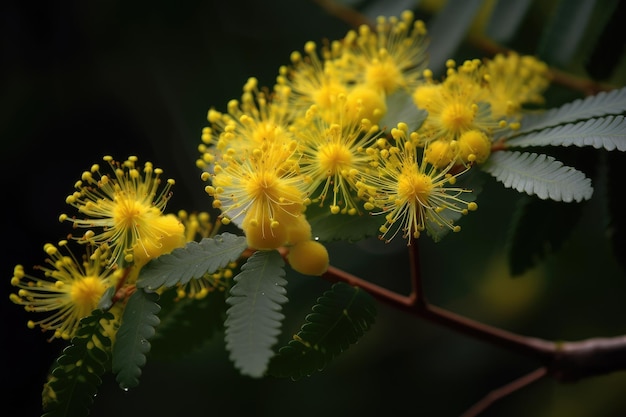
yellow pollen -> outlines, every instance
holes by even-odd
[[[441,122],[446,129],[455,133],[459,133],[470,128],[474,118],[474,111],[472,107],[469,107],[460,103],[451,103],[441,112]]]
[[[105,289],[102,280],[97,277],[88,276],[72,284],[70,295],[73,302],[79,312],[79,316],[85,316],[91,313],[91,312],[96,306]]]
[[[320,165],[327,174],[329,176],[333,175],[342,171],[342,170],[350,167],[352,162],[352,154],[349,148],[344,145],[336,143],[329,143],[320,147],[318,157]]]
[[[432,179],[428,175],[416,172],[405,172],[399,176],[398,183],[398,196],[404,201],[410,201],[417,200],[424,205],[433,188]]]

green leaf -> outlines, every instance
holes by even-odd
[[[482,170],[490,174],[503,184],[507,188],[512,188],[530,195],[536,195],[540,198],[566,202],[587,200],[591,198],[593,191],[590,180],[581,172],[558,161],[554,158],[543,154],[500,151],[493,153],[487,162],[482,166]]]
[[[421,126],[428,115],[427,111],[418,108],[415,104],[411,95],[404,91],[400,90],[387,97],[386,103],[387,105],[387,111],[385,115],[379,123],[380,128],[389,130],[396,127],[399,122],[406,123],[409,128],[409,132],[416,131]]]
[[[507,237],[507,253],[509,264],[509,269],[512,276],[516,276],[522,274],[545,259],[550,254],[558,251],[566,240],[570,236],[574,226],[581,217],[584,204],[571,204],[565,205],[549,200],[541,200],[525,196],[519,201],[514,213],[511,228]]]
[[[626,111],[626,87],[608,92],[601,92],[596,95],[587,97],[583,99],[578,99],[560,106],[538,114],[531,114],[526,116],[522,119],[521,128],[517,131],[515,136],[532,131],[567,123],[608,115],[616,115]]]
[[[43,399],[44,417],[80,417],[89,415],[89,411],[101,382],[101,377],[106,369],[106,364],[110,358],[109,354],[111,343],[100,323],[101,320],[113,320],[113,314],[99,310],[94,310],[90,316],[83,318],[80,322],[80,326],[68,347],[64,349],[62,355],[56,360],[51,374],[48,381],[44,386]]]
[[[540,58],[548,63],[562,66],[567,65],[575,53],[583,37],[596,3],[596,0],[560,0],[558,4],[551,20],[544,31],[537,52],[537,54]]]
[[[153,291],[163,286],[172,287],[178,284],[186,284],[193,278],[199,278],[205,274],[214,272],[221,268],[225,267],[231,262],[236,261],[247,247],[246,238],[228,233],[224,233],[213,238],[205,238],[198,242],[192,241],[187,243],[185,247],[174,249],[171,253],[160,256],[146,264],[140,271],[137,283],[137,288],[144,288],[148,291]]]
[[[227,311],[227,318],[225,322],[225,335],[226,347],[230,354],[230,358],[243,375],[254,377],[261,377],[265,373],[269,360],[273,354],[272,347],[277,341],[284,316],[281,311],[282,305],[288,301],[286,296],[284,262],[278,251],[256,251],[241,268],[241,272],[234,278],[235,284],[230,291],[230,296],[226,301],[230,306]]]
[[[155,293],[148,293],[138,287],[135,292],[130,296],[123,314],[121,324],[118,330],[113,350],[112,371],[117,375],[116,379],[122,389],[135,388],[139,383],[139,378],[142,373],[141,369],[147,361],[146,354],[150,351],[151,345],[149,341],[155,334],[155,328],[160,321],[157,315],[161,308],[156,302],[159,296]]]
[[[495,5],[488,22],[486,30],[486,35],[492,40],[497,43],[508,43],[517,31],[524,19],[528,10],[532,4],[532,0],[517,0],[513,2],[506,0],[498,0]]]
[[[206,296],[200,299],[184,298],[175,302],[176,290],[169,290],[162,294],[159,302],[162,308],[159,316],[161,321],[151,342],[152,346],[150,353],[153,357],[171,358],[181,354],[188,353],[200,348],[218,332],[223,331],[227,308],[225,291],[219,290],[212,291]]]
[[[286,346],[280,347],[278,354],[271,360],[268,373],[274,376],[298,379],[304,376],[309,376],[316,371],[321,371],[337,356],[359,340],[375,321],[376,313],[376,308],[374,300],[367,292],[360,288],[351,286],[345,283],[336,283],[317,300],[301,329]]]
[[[312,203],[306,210],[307,220],[311,226],[313,236],[321,241],[328,242],[336,240],[353,241],[357,241],[368,237],[377,236],[380,225],[384,223],[384,219],[379,216],[372,215],[366,212],[354,215],[342,214],[331,214],[329,207],[320,207]]]
[[[626,151],[626,118],[619,116],[610,116],[557,126],[540,131],[518,136],[506,142],[508,147],[550,146],[569,146],[573,145],[581,147],[586,146],[592,146],[597,149],[603,148],[609,151],[616,149],[620,151]]]
[[[483,2],[482,0],[447,0],[443,8],[428,22],[428,32],[431,42],[429,49],[429,56],[430,68],[435,74],[439,74],[444,70],[446,61],[454,55],[457,49],[462,42],[474,19],[481,7]]]

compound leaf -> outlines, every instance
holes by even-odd
[[[360,288],[351,286],[345,283],[336,283],[317,300],[301,329],[286,346],[281,347],[278,353],[271,361],[268,373],[273,376],[297,379],[303,376],[308,376],[317,371],[321,371],[337,356],[359,340],[375,321],[376,311],[374,300],[367,292]]]
[[[601,92],[593,96],[575,100],[559,107],[548,110],[542,113],[526,115],[522,120],[521,128],[515,133],[519,134],[567,123],[608,115],[616,115],[626,111],[626,87],[606,92]]]
[[[121,323],[116,336],[116,341],[113,348],[112,371],[117,374],[116,379],[122,389],[135,388],[139,383],[139,378],[142,373],[141,369],[147,361],[146,354],[150,351],[151,345],[149,341],[155,334],[155,328],[160,322],[157,315],[161,307],[155,302],[159,299],[157,294],[147,292],[142,289],[138,288],[129,298],[123,314]]]
[[[513,147],[544,146],[569,146],[573,145],[581,147],[586,146],[592,146],[597,149],[603,148],[609,151],[616,149],[620,151],[626,151],[626,118],[621,116],[610,116],[573,123],[558,126],[516,137],[506,142],[508,146]]]
[[[568,166],[550,156],[543,154],[501,151],[492,153],[489,159],[482,167],[484,171],[489,173],[499,181],[503,183],[506,188],[512,188],[520,192],[524,192],[530,195],[536,195],[540,198],[566,202],[587,200],[591,198],[593,191],[590,180],[580,171]]]
[[[174,249],[171,253],[160,256],[142,267],[137,283],[137,288],[144,288],[148,291],[153,291],[163,286],[172,287],[178,284],[186,284],[193,278],[199,278],[206,273],[212,273],[232,262],[236,261],[247,247],[245,237],[228,233],[224,233],[211,238],[205,238],[198,242],[192,241],[187,243],[185,247]]]
[[[104,312],[100,310],[94,310],[91,315],[82,319],[79,327],[69,346],[64,349],[62,355],[56,360],[51,374],[47,382],[44,386],[43,399],[44,417],[80,417],[89,415],[89,409],[92,404],[95,395],[102,382],[101,377],[106,369],[106,365],[110,359],[110,352],[111,342],[101,324],[101,320],[113,320],[113,315],[109,312]]]
[[[277,341],[284,316],[281,311],[282,305],[288,301],[285,287],[287,283],[285,279],[284,262],[278,251],[257,251],[241,266],[241,271],[234,279],[235,283],[230,291],[230,296],[226,301],[230,306],[226,312],[227,316],[225,323],[225,335],[226,347],[235,366],[244,375],[255,377],[261,377],[265,373],[269,360],[273,354],[272,347]]]

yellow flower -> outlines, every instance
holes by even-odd
[[[332,42],[330,46],[324,45],[321,50],[321,58],[317,52],[318,45],[312,41],[308,41],[304,47],[305,57],[298,51],[294,51],[291,55],[291,65],[285,65],[280,67],[275,89],[280,97],[288,102],[294,114],[303,114],[312,105],[316,105],[324,118],[329,112],[339,94],[348,94],[350,80],[346,78],[345,71],[336,69],[335,60],[340,59],[343,53],[343,45],[338,41]]]
[[[392,94],[399,89],[413,90],[416,86],[427,63],[427,31],[423,21],[414,19],[413,13],[407,10],[402,13],[400,17],[378,17],[375,32],[366,25],[361,25],[357,31],[349,31],[344,40],[346,45],[344,53],[347,56],[336,65],[343,71],[350,75],[357,84],[364,84],[375,88],[386,95]]]
[[[38,321],[28,321],[28,328],[34,328],[39,326],[43,331],[54,331],[52,338],[70,339],[78,328],[80,319],[90,314],[97,306],[106,289],[114,285],[121,275],[122,270],[107,267],[108,259],[111,254],[105,244],[93,250],[88,244],[86,254],[79,260],[67,247],[68,241],[62,240],[57,246],[48,243],[43,247],[48,256],[46,261],[49,266],[40,266],[35,268],[43,272],[43,278],[27,275],[21,265],[15,266],[11,284],[20,290],[10,295],[11,302],[24,306],[25,311],[48,314],[45,318]],[[61,248],[66,249],[68,254],[61,253]]]
[[[282,144],[292,140],[289,123],[292,116],[286,97],[279,100],[274,100],[258,88],[258,82],[256,78],[252,77],[247,80],[240,100],[231,99],[227,105],[227,113],[222,113],[214,109],[209,110],[207,118],[211,126],[204,128],[201,136],[202,142],[199,147],[201,157],[197,162],[197,166],[204,170],[210,171],[216,161],[222,158],[222,154],[227,150],[234,154],[275,143]]]
[[[448,65],[448,71],[444,81],[438,84],[432,80],[430,72],[426,72],[426,83],[418,87],[414,92],[413,97],[417,106],[428,111],[428,117],[420,129],[421,135],[429,141],[441,139],[446,140],[456,140],[465,132],[472,130],[480,130],[490,135],[496,130],[506,126],[506,122],[496,119],[492,114],[486,100],[487,92],[483,87],[483,82],[484,69],[478,60],[467,61],[460,67],[456,69],[454,61],[449,60]]]
[[[152,221],[151,226],[155,233],[160,234],[151,238],[145,238],[138,240],[134,248],[134,262],[137,267],[141,267],[151,260],[161,255],[169,253],[176,248],[182,247],[186,244],[185,233],[185,228],[182,222],[173,214],[168,214],[155,217]]]
[[[157,222],[171,195],[170,189],[175,182],[170,179],[158,193],[161,180],[162,169],[153,167],[151,162],[146,162],[142,170],[136,167],[137,158],[132,156],[123,162],[114,161],[112,157],[106,155],[104,159],[109,165],[114,175],[101,174],[99,164],[94,164],[90,170],[83,173],[81,180],[75,184],[76,191],[66,198],[66,202],[77,209],[85,217],[81,219],[62,214],[59,220],[72,222],[75,227],[88,228],[80,240],[98,245],[107,243],[113,252],[109,262],[113,264],[119,261],[132,262],[135,244],[150,242],[155,245],[162,238],[164,231]]]
[[[213,206],[222,210],[222,224],[234,221],[241,226],[245,233],[250,246],[257,249],[275,249],[289,242],[291,229],[305,227],[309,224],[302,220],[304,208],[308,201],[304,182],[299,174],[299,165],[293,156],[297,146],[295,141],[284,143],[263,143],[260,148],[247,149],[237,152],[233,149],[228,149],[216,163],[212,174],[205,172],[201,178],[211,181],[212,185],[205,187],[206,192],[214,198]]]
[[[543,62],[532,56],[521,56],[514,52],[506,54],[498,54],[492,59],[485,61],[486,71],[487,87],[489,91],[488,100],[491,106],[494,117],[521,117],[520,112],[525,104],[543,104],[544,100],[543,93],[550,84],[550,75],[548,66]]]
[[[460,226],[454,224],[450,214],[458,213],[465,214],[469,211],[477,209],[476,203],[465,201],[461,196],[471,190],[451,186],[456,182],[456,178],[467,170],[467,168],[455,173],[451,171],[455,163],[449,164],[445,169],[440,170],[420,159],[417,134],[409,134],[407,125],[401,123],[391,132],[395,141],[392,145],[379,139],[378,144],[379,167],[377,173],[363,175],[358,185],[362,198],[366,200],[365,208],[375,214],[385,214],[385,222],[380,228],[381,238],[390,241],[401,231],[410,244],[412,238],[418,238],[423,230],[436,233],[443,229],[449,229],[456,232],[460,230]]]
[[[356,180],[358,175],[369,168],[370,156],[366,153],[366,149],[380,134],[378,126],[373,124],[367,119],[361,119],[357,123],[347,113],[352,111],[345,95],[339,95],[337,104],[333,108],[333,119],[329,122],[319,116],[317,106],[311,106],[306,115],[306,123],[298,130],[297,137],[302,156],[300,160],[300,174],[309,185],[308,190],[311,201],[322,206],[329,200],[329,208],[333,214],[343,213],[353,215],[358,213],[358,205],[356,201]]]

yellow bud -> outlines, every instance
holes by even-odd
[[[452,142],[447,140],[437,140],[428,144],[424,152],[424,160],[437,168],[443,168],[449,165],[455,157],[455,151],[456,147],[451,145]]]
[[[459,158],[464,162],[470,162],[474,161],[479,164],[485,162],[489,156],[491,151],[491,142],[485,133],[475,130],[471,130],[462,134],[458,139],[459,151]]]
[[[313,240],[309,240],[300,242],[290,248],[287,259],[292,268],[298,272],[307,275],[313,275],[318,276],[327,271],[329,264],[329,255],[327,250],[323,244]]]
[[[153,220],[151,225],[159,234],[158,238],[150,237],[145,237],[135,245],[133,252],[133,258],[135,263],[141,266],[150,260],[164,254],[169,253],[176,248],[184,246],[186,242],[184,226],[176,216],[172,214],[160,216]]]

